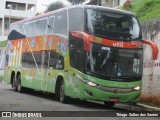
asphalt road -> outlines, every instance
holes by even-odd
[[[29,90],[24,93],[19,93],[12,90],[11,85],[3,83],[0,83],[0,111],[54,111],[52,112],[59,111],[65,111],[57,113],[60,114],[59,117],[53,117],[59,120],[61,115],[64,120],[69,120],[76,119],[73,117],[63,117],[63,115],[67,115],[67,111],[74,111],[72,114],[76,114],[75,111],[78,111],[78,114],[81,110],[82,112],[83,113],[77,115],[81,117],[75,118],[78,119],[78,120],[84,118],[88,120],[95,120],[99,119],[102,120],[106,120],[104,116],[93,117],[92,116],[88,117],[83,116],[84,111],[85,112],[88,114],[93,114],[93,116],[95,116],[99,111],[106,112],[106,114],[110,114],[117,115],[117,113],[126,113],[128,112],[133,113],[133,111],[141,111],[139,112],[145,111],[145,108],[144,108],[137,106],[133,106],[120,104],[116,104],[114,108],[110,109],[107,109],[104,105],[103,103],[97,102],[88,101],[74,100],[74,99],[68,104],[63,104],[56,100],[54,96],[55,95],[40,92],[31,90]],[[127,119],[125,120],[132,119],[142,119],[149,120],[153,118],[155,120],[157,119],[158,120],[160,117],[156,117],[152,118],[148,117],[132,117],[134,118],[128,117],[127,118],[121,117],[110,117],[111,120],[116,120]],[[107,117],[107,120],[108,120],[109,117]],[[1,117],[0,120],[2,119]]]

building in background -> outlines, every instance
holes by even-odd
[[[9,31],[9,27],[10,23],[11,23],[24,19],[28,17],[31,17],[35,15],[36,14],[37,0],[1,0],[0,7],[0,41],[8,39],[7,38],[7,36]]]
[[[122,0],[101,0],[101,4],[102,6],[111,7],[115,7],[120,5],[120,1]]]
[[[128,0],[119,0],[119,5],[121,6]]]

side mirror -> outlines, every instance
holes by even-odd
[[[150,45],[152,48],[152,56],[153,60],[157,60],[158,58],[159,49],[158,48],[156,44],[151,41],[147,40],[142,40],[143,43],[146,44]]]

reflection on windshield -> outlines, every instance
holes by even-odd
[[[91,34],[107,37],[116,39],[127,40],[141,40],[141,34],[138,22],[136,18],[134,16],[122,14],[116,13],[108,12],[97,10],[91,9],[87,9],[87,32]]]
[[[132,77],[141,76],[142,72],[142,50],[137,50],[121,49],[113,48],[105,46],[100,45],[92,42],[90,51],[87,55],[87,71],[88,71],[94,74],[97,74],[105,76],[116,77]]]
[[[91,58],[90,61],[91,71],[94,72],[95,70],[94,71],[94,66],[95,64],[99,66],[101,68],[102,68],[110,56],[110,52],[111,54],[110,49],[111,48],[103,47],[102,46],[102,51],[103,49],[105,53],[103,57],[103,60],[102,60],[98,62],[98,60],[102,59],[101,58],[97,59],[95,59],[101,56],[102,58],[101,54],[103,54],[103,53],[99,51],[98,53],[93,56],[92,54],[93,52],[92,53],[93,46],[91,43],[91,50],[89,54],[89,58]]]

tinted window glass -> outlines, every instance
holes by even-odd
[[[48,27],[47,34],[51,34],[56,31],[54,29],[54,25],[55,17],[53,16],[49,18],[49,22]]]
[[[75,68],[81,71],[83,71],[83,69],[84,63],[83,65],[84,61],[84,41],[81,39],[79,39],[74,37],[72,38],[71,38],[69,42],[70,46],[70,65]]]
[[[37,20],[33,21],[29,22],[31,23],[27,23],[24,25],[24,29],[27,37],[39,36],[44,35],[45,35],[45,33],[47,25],[47,19],[45,18]]]
[[[139,25],[137,20],[135,16],[123,14],[111,12],[99,10],[89,9],[87,9],[87,31],[89,34],[93,34],[101,37],[105,37],[113,39],[128,40],[141,40],[142,38],[142,37]]]
[[[19,25],[15,25],[11,26],[11,31],[8,37],[9,40],[13,40],[25,38],[23,27],[23,24],[17,24]]]
[[[50,56],[49,67],[51,67],[55,69],[63,69],[64,67],[64,57],[62,55],[55,51],[50,51]]]
[[[43,68],[46,68],[47,70],[48,66],[49,58],[49,53],[50,55],[49,51],[43,51],[42,56],[44,59],[44,63],[42,60]]]
[[[6,56],[5,65],[9,66],[8,65],[9,59],[9,55],[7,53]]]
[[[61,11],[63,12],[56,13],[55,16],[54,29],[55,33],[66,35],[67,35],[67,11]]]
[[[36,68],[36,63],[37,65],[37,67],[40,68],[41,67],[42,53],[43,52],[33,52],[33,56],[31,52],[25,52],[27,53],[23,53],[22,56],[22,63],[23,67],[30,68]],[[33,57],[34,54],[34,59]]]
[[[64,60],[63,56],[58,53],[59,52],[53,51],[45,51],[44,60],[44,66],[42,67],[47,68],[49,68],[47,67],[54,69],[63,69],[64,67]]]
[[[84,29],[84,20],[83,9],[81,8],[72,8],[74,9],[69,9],[69,30],[72,31],[83,31]]]

